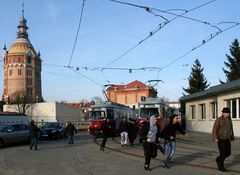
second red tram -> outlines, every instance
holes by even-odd
[[[157,124],[159,124],[162,130],[167,124],[168,124],[171,113],[171,109],[168,105],[168,103],[161,98],[149,98],[139,102],[138,108],[139,114],[137,121],[137,127],[138,133],[140,133],[142,124],[149,118],[154,115],[157,119]]]

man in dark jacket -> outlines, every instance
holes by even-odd
[[[128,122],[129,124],[128,130],[128,134],[130,145],[130,146],[134,146],[134,141],[136,138],[136,126],[135,121],[131,118],[130,117]]]
[[[231,155],[231,141],[234,140],[234,136],[232,122],[230,116],[230,109],[225,107],[222,111],[222,116],[217,119],[214,124],[212,133],[214,141],[218,144],[218,147],[220,155],[216,158],[216,162],[219,170],[222,171],[226,171],[226,169],[224,167],[224,161],[227,157]]]
[[[107,139],[107,138],[109,135],[111,131],[112,126],[111,125],[110,119],[109,118],[105,118],[107,119],[104,121],[102,128],[103,126],[103,138],[100,149],[102,151],[104,151],[105,146]]]
[[[75,133],[77,133],[77,131],[74,125],[69,121],[65,131],[65,134],[67,134],[69,138],[68,144],[73,144],[74,142],[74,138],[73,138]]]
[[[38,132],[40,129],[35,125],[35,121],[33,120],[31,120],[29,126],[29,130],[31,141],[29,149],[30,148],[31,151],[34,145],[34,149],[37,150],[38,150],[37,145],[38,147]]]

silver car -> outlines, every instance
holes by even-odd
[[[30,136],[29,129],[28,125],[22,124],[15,124],[13,125],[0,125],[0,148],[7,145],[18,143],[28,143],[30,140]]]

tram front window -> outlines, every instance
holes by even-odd
[[[159,113],[158,108],[141,108],[140,111],[140,117],[145,118],[149,118],[153,115],[159,117]]]
[[[105,111],[92,111],[90,114],[90,115],[89,119],[92,120],[96,120],[105,119],[106,115],[105,116]]]

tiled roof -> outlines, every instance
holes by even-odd
[[[110,90],[114,90],[116,88],[118,90],[123,90],[135,88],[148,88],[148,86],[141,82],[137,80],[134,81],[128,84],[122,85],[115,85],[108,88],[107,91]]]
[[[211,87],[208,89],[200,92],[194,93],[193,94],[184,96],[179,99],[181,101],[187,101],[197,99],[203,98],[211,96],[218,94],[232,91],[236,90],[240,90],[240,79],[239,79],[226,83],[222,84]]]

